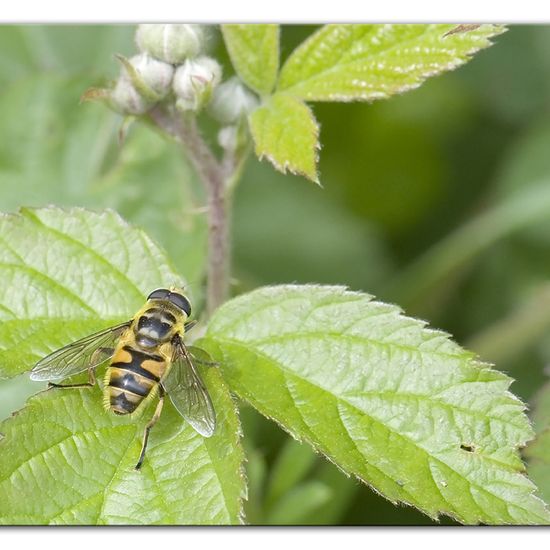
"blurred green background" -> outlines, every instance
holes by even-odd
[[[301,178],[279,174],[267,163],[250,159],[236,193],[233,213],[235,294],[261,285],[286,282],[345,284],[402,306],[408,314],[423,318],[517,379],[511,389],[529,403],[545,379],[544,369],[550,358],[550,196],[550,26],[512,26],[490,49],[481,52],[463,68],[430,80],[416,91],[375,104],[317,104],[312,106],[321,126],[321,188]],[[118,74],[114,53],[134,54],[132,26],[0,26],[0,212],[14,212],[20,207],[53,204],[115,209],[130,221],[141,226],[166,248],[191,285],[199,302],[205,249],[204,193],[177,146],[143,125],[132,126],[122,146],[117,140],[122,119],[99,104],[78,103],[86,88],[104,85]],[[250,523],[429,524],[429,519],[409,508],[397,508],[351,479],[243,404],[242,410],[251,494],[246,507]],[[0,383],[0,412],[4,418],[23,405],[25,398],[38,389],[24,376]],[[282,33],[282,60],[316,27],[285,26]],[[225,77],[233,74],[218,33],[211,31],[209,52],[225,62]],[[210,121],[203,120],[210,141],[216,142]]]

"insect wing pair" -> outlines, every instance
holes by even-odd
[[[159,383],[183,418],[199,433],[209,438],[215,430],[215,413],[208,393],[193,363],[191,347],[187,348],[179,335],[173,343],[172,358],[166,373]],[[111,327],[76,341],[52,353],[37,363],[30,373],[31,380],[56,382],[88,370],[91,374],[96,367],[113,356],[113,351],[119,339],[130,328],[132,320],[119,325]]]

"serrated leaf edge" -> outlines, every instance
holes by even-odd
[[[314,168],[315,172],[311,174],[303,170],[296,168],[289,162],[279,163],[272,155],[265,151],[261,151],[255,141],[254,146],[256,155],[260,161],[267,159],[273,165],[275,169],[284,174],[288,172],[294,175],[306,177],[308,179],[321,186],[318,172],[319,152],[322,146],[319,140],[320,130],[320,125],[315,116],[311,107],[299,98],[285,93],[285,95],[289,95],[292,99],[300,103],[307,111],[313,126],[314,150]],[[251,116],[255,113],[252,113],[248,119],[249,128],[252,128]],[[283,91],[281,93],[276,95],[283,95]],[[262,104],[260,108],[265,107]],[[252,130],[251,135],[254,137]]]
[[[456,59],[452,62],[446,65],[432,71],[428,71],[418,76],[415,83],[402,85],[388,93],[384,92],[373,92],[369,93],[355,92],[353,94],[345,93],[334,93],[330,94],[326,97],[318,99],[312,94],[300,94],[292,91],[294,87],[300,85],[308,79],[302,80],[284,88],[276,88],[276,92],[288,93],[305,101],[316,102],[345,102],[366,101],[370,102],[381,99],[387,99],[395,95],[402,94],[420,87],[427,79],[455,69],[469,61],[474,54],[493,45],[490,38],[495,37],[507,31],[505,27],[501,25],[493,25],[495,32],[485,37],[487,43],[478,47],[474,46],[462,54],[467,59]],[[322,29],[319,29],[298,46],[295,51],[312,41]],[[279,74],[280,78],[284,73],[285,67],[292,61],[293,51],[282,67]],[[321,72],[328,73],[332,72],[335,69],[331,68]],[[404,41],[398,44],[400,47],[408,41]],[[472,31],[470,29],[461,33],[464,34]],[[448,32],[441,37],[445,38]]]
[[[267,418],[273,421],[297,441],[308,443],[316,453],[321,454],[331,462],[348,477],[353,476],[372,489],[375,493],[379,494],[394,504],[402,503],[417,508],[436,521],[440,515],[446,515],[460,522],[460,517],[446,511],[433,515],[412,502],[401,499],[395,500],[389,498],[373,486],[370,482],[354,472],[350,472],[335,462],[334,458],[323,450],[323,446],[315,443],[306,436],[299,435],[280,421],[262,410],[262,405],[258,406],[250,396],[239,395],[239,397],[249,403]],[[398,305],[376,301],[373,296],[365,293],[350,290],[344,285],[317,285],[313,284],[306,287],[326,291],[332,291],[349,296],[354,296],[375,305],[390,306],[399,317],[415,322],[421,329],[435,337],[443,337],[452,341],[451,336],[446,332],[434,329],[424,328],[429,324],[425,321],[406,316]],[[528,496],[539,503],[548,514],[547,517],[538,516],[546,523],[550,522],[550,511],[547,504],[536,494],[537,488],[533,482],[524,474],[524,470],[520,471],[508,465],[507,469],[523,477],[529,482],[531,489]],[[235,303],[246,300],[251,294],[265,292],[265,291],[276,292],[283,290],[303,290],[305,285],[275,285],[269,287],[265,287],[237,297],[231,301]],[[475,367],[488,369],[497,373],[511,384],[514,380],[505,374],[493,368],[490,364],[475,359],[475,354],[459,348],[466,353],[470,353],[470,360]],[[213,339],[217,344],[225,342],[245,348],[247,352],[251,352],[243,342],[210,334],[208,328],[204,339]],[[531,434],[518,444],[511,446],[512,450],[517,452],[533,439],[535,434],[529,419],[527,417],[527,426]],[[524,413],[527,409],[526,404],[506,389],[502,395],[521,406]],[[289,371],[274,359],[254,350],[255,355],[263,356],[267,361],[279,365],[283,373]],[[400,434],[396,434],[409,440],[412,445],[432,456],[415,442]],[[296,372],[290,371],[291,375],[301,379],[307,383],[316,386],[309,380],[301,378]],[[444,466],[454,471],[452,467],[436,457],[432,457],[437,461],[441,462]],[[492,497],[496,498],[508,504],[505,500],[498,496],[490,493]],[[256,314],[259,309],[255,309],[250,315]],[[352,407],[356,408],[352,402],[347,404]],[[483,491],[488,492],[484,487],[479,486]],[[382,422],[375,418],[371,418],[376,422]],[[318,387],[321,391],[326,392],[324,388]],[[267,308],[274,304],[266,304]],[[456,472],[458,476],[463,477],[460,473]],[[353,443],[353,438],[347,435]],[[512,505],[521,509],[517,504]],[[392,429],[384,424],[387,429]],[[435,478],[433,482],[437,485]],[[300,411],[296,408],[300,416]]]

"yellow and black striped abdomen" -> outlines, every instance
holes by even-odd
[[[106,373],[104,395],[106,408],[118,414],[129,414],[135,411],[142,401],[156,389],[167,367],[166,359],[152,350],[146,351],[138,348],[130,343],[124,343],[124,337],[117,347]]]

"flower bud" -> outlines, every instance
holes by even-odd
[[[249,135],[248,124],[245,118],[241,117],[237,123],[229,126],[225,126],[220,129],[217,135],[217,139],[219,146],[225,151],[235,153],[239,156],[242,151],[246,148],[249,142]]]
[[[137,77],[143,85],[154,91],[157,95],[159,99],[163,98],[169,91],[172,80],[174,69],[172,65],[156,59],[143,53],[132,57],[129,61],[130,65],[134,68],[133,74],[129,74],[128,69],[124,68],[123,70],[133,83],[134,78]],[[138,90],[140,86],[135,86]]]
[[[126,75],[122,75],[118,80],[114,88],[110,94],[110,102],[113,109],[124,115],[139,115],[145,113],[151,105],[142,95],[140,95],[133,85],[131,81]]]
[[[225,126],[221,128],[217,135],[217,139],[218,143],[222,149],[229,151],[235,151],[237,147],[238,128],[235,124],[230,126]]]
[[[176,106],[183,111],[191,110],[197,112],[211,100],[212,92],[219,83],[221,79],[222,70],[220,64],[214,59],[206,56],[202,56],[195,59],[189,59],[176,70],[173,81],[173,88],[177,98]]]
[[[205,40],[204,31],[201,25],[191,24],[140,24],[136,32],[136,43],[140,51],[145,52],[157,59],[172,64],[180,64],[187,58],[191,58],[195,57],[202,51]]]
[[[241,117],[245,117],[257,107],[259,103],[255,95],[246,88],[237,77],[233,77],[223,83],[215,90],[208,110],[212,117],[221,123],[227,125],[235,124]]]

